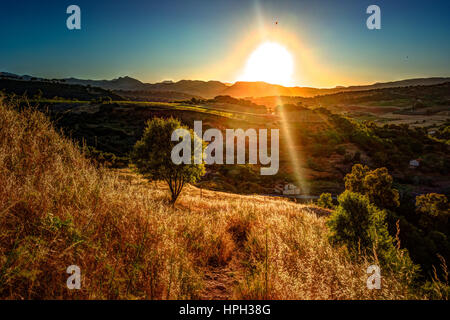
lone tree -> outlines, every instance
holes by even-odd
[[[172,160],[172,150],[180,142],[171,140],[174,131],[178,129],[183,129],[191,135],[182,139],[188,138],[189,142],[197,140],[202,149],[202,154],[204,149],[204,145],[199,137],[195,135],[193,131],[181,125],[179,120],[172,118],[167,119],[155,118],[146,122],[146,126],[143,136],[135,145],[131,155],[131,159],[137,171],[150,181],[159,180],[163,180],[168,184],[171,194],[171,203],[175,204],[176,201],[186,183],[194,183],[205,174],[205,168],[203,163],[199,164],[194,164],[194,151],[190,155],[190,163],[175,164]]]

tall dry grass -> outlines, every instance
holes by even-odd
[[[234,253],[239,255],[241,277],[234,289],[233,298],[238,299],[420,299],[428,298],[411,283],[407,269],[401,274],[394,274],[388,270],[381,270],[382,285],[380,290],[367,290],[367,267],[377,262],[362,256],[359,262],[351,260],[346,249],[331,246],[327,239],[326,217],[330,210],[261,196],[241,196],[207,191],[203,191],[203,199],[199,199],[199,191],[191,187],[180,201],[184,208],[199,207],[191,214],[200,215],[205,212],[217,224],[221,224],[217,230],[226,230],[231,233],[235,248]],[[209,224],[206,220],[201,224]]]
[[[43,114],[28,107],[19,112],[13,107],[0,102],[0,299],[188,299],[200,297],[206,285],[205,275],[226,266],[234,271],[234,278],[223,284],[234,288],[231,298],[300,299],[362,299],[385,298],[392,299],[421,298],[397,275],[382,272],[383,281],[381,290],[367,290],[366,285],[366,269],[370,261],[356,263],[350,260],[344,249],[334,248],[327,241],[325,219],[316,213],[319,209],[271,198],[256,196],[243,196],[200,190],[190,186],[184,190],[177,206],[173,208],[167,201],[167,191],[162,184],[148,183],[131,173],[94,168],[73,143],[59,134]],[[74,264],[82,269],[82,290],[69,290],[66,286],[66,268]]]
[[[195,267],[185,244],[179,240],[177,230],[183,221],[162,202],[153,200],[154,191],[143,188],[137,188],[120,182],[116,176],[103,169],[96,170],[69,140],[62,138],[43,114],[28,108],[19,113],[9,106],[1,104],[0,112],[0,297],[15,299],[46,298],[87,298],[91,299],[142,298],[155,299],[194,298],[201,286],[201,276]],[[82,269],[82,289],[70,291],[66,286],[66,267],[75,264]]]

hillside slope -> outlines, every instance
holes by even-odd
[[[22,95],[26,95],[31,98],[38,95],[42,95],[42,97],[51,99],[55,97],[66,99],[89,100],[109,97],[114,100],[122,100],[123,98],[117,94],[98,87],[89,87],[82,85],[67,84],[54,82],[42,81],[30,81],[7,79],[0,78],[0,90],[10,94]]]
[[[84,80],[73,78],[63,79],[67,83],[82,85],[88,85],[100,87],[105,89],[116,90],[142,91],[151,92],[174,92],[187,94],[193,96],[200,96],[206,98],[212,98],[218,95],[226,89],[226,85],[218,81],[183,80],[175,82],[145,83],[127,76],[111,80]]]
[[[0,103],[0,282],[0,299],[189,299],[193,298],[316,299],[389,299],[421,298],[397,275],[384,271],[382,290],[367,290],[366,285],[366,268],[373,262],[363,259],[359,264],[349,259],[345,249],[332,247],[327,240],[326,210],[261,196],[243,196],[199,190],[190,186],[183,194],[176,208],[167,205],[167,195],[164,185],[146,182],[128,171],[116,172],[94,168],[70,141],[60,136],[43,114],[28,108],[19,113],[14,108]],[[82,274],[82,290],[68,290],[66,268],[74,264],[80,267]],[[217,291],[222,289],[225,294],[217,296]],[[222,271],[228,269],[226,276]]]
[[[372,90],[390,88],[399,88],[411,86],[426,86],[442,84],[450,81],[449,77],[444,78],[423,78],[402,80],[398,81],[377,83],[369,85],[352,86],[344,87],[341,86],[333,88],[292,87],[288,87],[262,82],[237,82],[233,85],[228,87],[222,94],[241,98],[250,97],[257,98],[275,96],[284,96],[310,98],[317,96],[329,95],[333,94],[360,91]]]
[[[187,80],[173,81],[166,81],[155,83],[145,83],[128,76],[125,76],[110,80],[87,80],[74,78],[56,79],[50,81],[58,81],[64,83],[85,86],[99,87],[108,90],[115,90],[138,91],[146,92],[150,95],[155,92],[159,92],[159,96],[164,92],[171,92],[171,95],[182,94],[206,98],[213,98],[218,95],[228,95],[239,98],[250,97],[256,98],[272,96],[312,97],[320,95],[324,95],[342,92],[362,91],[369,90],[400,87],[432,85],[441,84],[450,81],[450,77],[436,77],[409,79],[387,82],[378,82],[370,85],[340,86],[332,88],[294,87],[287,87],[279,85],[262,82],[247,82],[239,81],[233,84],[228,84],[218,81]],[[28,76],[21,76],[5,72],[0,72],[0,78],[18,80],[49,81],[45,79]]]
[[[331,94],[341,92],[346,92],[370,90],[387,88],[428,85],[434,85],[449,82],[450,78],[443,77],[410,79],[388,82],[381,82],[368,85],[328,88],[298,87],[287,87],[279,85],[262,82],[249,82],[239,81],[231,85],[227,85],[219,81],[182,80],[175,82],[145,83],[127,76],[111,80],[82,80],[73,78],[63,79],[67,83],[95,86],[110,90],[153,91],[169,91],[182,93],[207,98],[212,98],[218,95],[228,95],[239,98],[250,97],[283,96],[314,97],[314,96]]]
[[[280,97],[275,94],[274,95],[251,99],[254,103],[262,104],[272,108],[281,104],[292,104],[301,103],[308,106],[315,106],[330,107],[348,104],[367,104],[387,106],[412,107],[418,100],[425,104],[439,104],[448,106],[450,97],[450,80],[441,84],[411,86],[370,89],[365,89],[340,92],[314,96],[315,97],[307,97],[291,96],[285,95]]]

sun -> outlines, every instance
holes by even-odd
[[[262,81],[273,84],[278,84],[286,86],[292,85],[292,77],[294,70],[294,64],[293,57],[287,49],[281,45],[275,42],[264,42],[257,47],[248,58],[243,75],[238,79],[241,81]]]

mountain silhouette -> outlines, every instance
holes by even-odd
[[[379,82],[369,85],[347,86],[349,87],[338,86],[331,88],[295,87],[286,87],[281,85],[271,84],[264,82],[249,82],[239,81],[233,84],[216,81],[188,80],[172,81],[166,81],[155,83],[145,83],[129,76],[125,76],[110,80],[86,80],[74,78],[59,79],[52,79],[52,81],[59,81],[70,84],[98,87],[109,90],[134,91],[163,92],[180,93],[198,97],[208,98],[212,98],[219,95],[227,95],[238,98],[251,97],[278,96],[293,96],[310,97],[341,92],[356,91],[387,88],[423,85],[432,85],[450,82],[450,77],[435,77],[410,79],[388,82]],[[20,76],[12,73],[4,72],[0,72],[0,78],[9,78],[20,79],[24,81],[43,80],[42,78],[36,78],[29,76]]]

